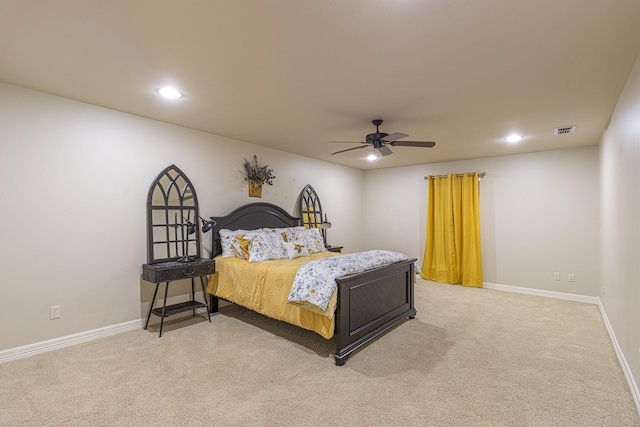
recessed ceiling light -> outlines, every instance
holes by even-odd
[[[170,99],[175,99],[179,98],[183,96],[183,94],[173,87],[168,86],[162,88],[158,90],[158,93],[164,97]]]
[[[367,161],[368,160],[372,162],[376,161],[377,160],[377,156],[375,154],[371,154],[367,157]]]
[[[509,135],[506,139],[507,142],[514,143],[519,141],[523,138],[521,136],[516,134],[511,134],[513,135]]]

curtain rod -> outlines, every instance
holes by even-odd
[[[484,178],[484,177],[486,174],[486,172],[479,172],[481,173],[477,173],[479,179],[480,178]],[[437,176],[441,178],[445,178],[449,175],[435,175],[433,176]],[[462,177],[465,175],[463,174],[456,174],[457,177]],[[424,180],[428,180],[429,178],[429,176],[424,176]]]

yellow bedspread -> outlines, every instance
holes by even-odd
[[[250,309],[266,316],[292,324],[317,333],[328,340],[333,337],[335,328],[333,314],[335,310],[337,299],[335,292],[325,313],[315,312],[294,304],[287,302],[288,297],[298,268],[312,260],[340,255],[332,252],[320,252],[310,256],[293,259],[276,260],[253,263],[234,257],[222,257],[218,255],[215,259],[216,273],[210,276],[207,288],[208,293]]]

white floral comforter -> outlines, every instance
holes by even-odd
[[[310,262],[300,267],[296,275],[288,298],[289,302],[301,304],[310,303],[325,311],[333,293],[336,288],[336,278],[352,275],[400,261],[410,259],[407,255],[396,252],[381,250],[368,251],[321,259]]]

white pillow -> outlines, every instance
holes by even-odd
[[[249,262],[255,262],[288,258],[287,252],[283,244],[284,242],[281,234],[270,232],[261,232],[257,233],[248,233],[242,238],[250,242],[249,251]]]
[[[219,232],[219,236],[222,249],[222,257],[230,257],[235,256],[244,259],[244,256],[238,242],[237,241],[236,236],[239,234],[245,234],[255,232],[255,230],[238,230],[221,229]]]
[[[302,245],[298,243],[290,242],[282,242],[287,252],[289,259],[295,259],[295,258],[308,256],[310,255],[308,249]]]
[[[282,233],[286,240],[287,241],[302,244],[306,248],[310,254],[327,251],[324,245],[320,229],[316,228],[311,229],[293,230]]]

